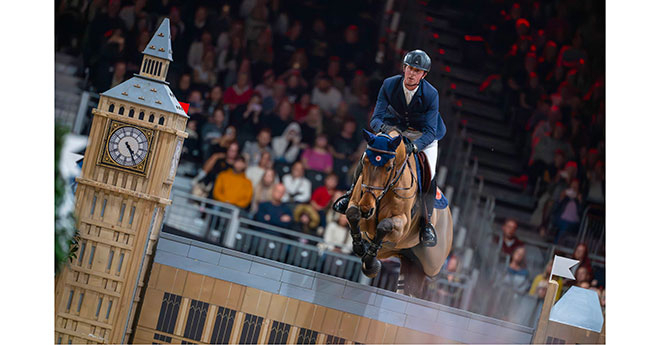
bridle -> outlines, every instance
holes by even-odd
[[[396,162],[396,152],[378,149],[368,145],[366,149],[383,154],[394,155],[389,164],[388,175],[385,186],[375,186],[362,183],[361,186],[361,193],[364,194],[366,192],[371,194],[376,201],[375,211],[376,219],[378,219],[378,214],[380,207],[380,203],[384,196],[391,190],[399,199],[410,199],[416,196],[417,192],[416,191],[410,196],[403,196],[396,192],[413,189],[416,178],[412,171],[409,160],[411,153],[406,154],[405,158],[401,165],[398,169],[394,170]],[[411,182],[409,187],[395,187],[398,183],[403,174],[404,169],[407,165],[411,173]],[[366,153],[362,155],[360,164],[364,164]],[[383,133],[379,133],[378,136],[386,136],[391,139],[389,135]],[[377,197],[373,190],[382,191]],[[392,171],[394,171],[394,176],[392,176]],[[373,166],[374,170],[378,167]]]

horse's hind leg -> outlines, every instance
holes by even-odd
[[[423,297],[426,276],[418,259],[417,259],[411,251],[400,257],[401,265],[399,279],[397,286],[397,293],[401,293],[410,296],[421,298]]]
[[[358,223],[360,219],[361,215],[360,211],[358,206],[352,204],[346,211],[346,216],[349,223],[350,231],[351,236],[353,240],[353,251],[357,256],[362,257],[365,255],[366,249],[360,231]]]

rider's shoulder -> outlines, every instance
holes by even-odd
[[[390,77],[389,77],[384,80],[383,83],[383,84],[388,85],[393,83],[400,82],[402,78],[402,76],[400,75],[395,75]]]
[[[422,79],[421,83],[424,85],[425,91],[428,93],[430,90],[430,94],[434,94],[432,93],[438,94],[438,92],[436,88],[429,82],[425,79]]]

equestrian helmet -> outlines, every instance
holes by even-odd
[[[431,65],[431,60],[427,53],[422,50],[417,49],[409,52],[406,54],[403,60],[404,65],[407,65],[424,71],[429,72]]]

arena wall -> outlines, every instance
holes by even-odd
[[[133,341],[137,343],[309,343],[531,343],[533,329],[349,281],[166,233],[161,233]]]

